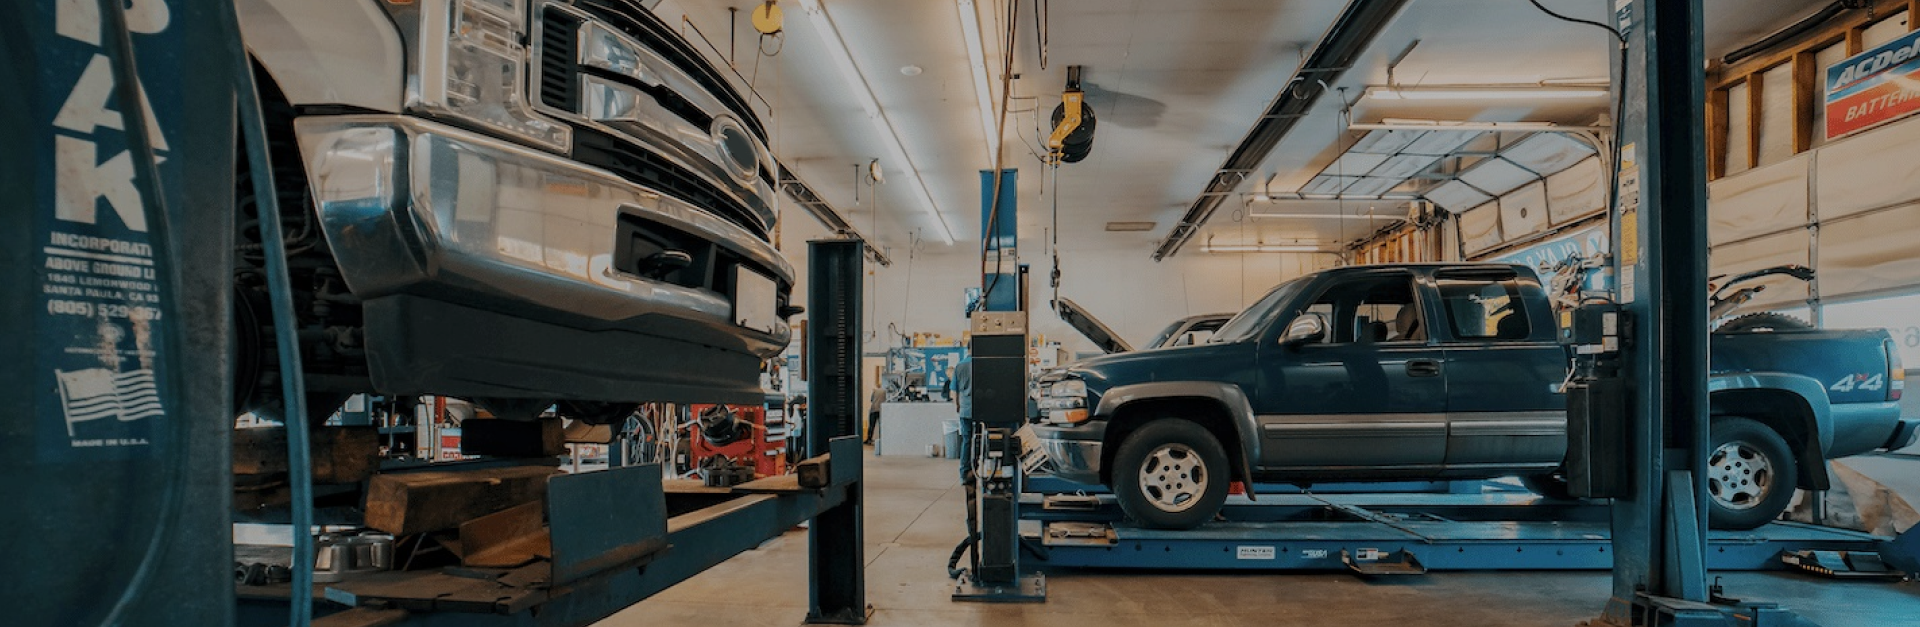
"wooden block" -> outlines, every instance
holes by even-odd
[[[596,425],[589,424],[583,421],[574,420],[565,425],[564,432],[565,442],[572,443],[608,444],[613,441],[614,433],[613,425],[606,424]]]
[[[559,419],[546,419],[527,421],[476,418],[461,422],[461,452],[465,455],[484,455],[504,457],[552,457],[566,454],[566,439]]]
[[[464,551],[462,562],[463,566],[483,568],[515,568],[552,554],[551,537],[544,525],[544,505],[538,502],[530,502],[465,522],[460,525],[460,542]]]
[[[559,472],[550,466],[517,466],[457,471],[433,471],[381,474],[372,479],[368,492],[365,518],[367,526],[397,535],[454,528],[467,521],[525,503],[541,501],[545,496],[548,477]]]
[[[797,484],[801,487],[813,489],[825,487],[831,483],[831,456],[827,454],[801,461],[796,467]]]
[[[310,431],[312,466],[315,483],[356,483],[372,477],[377,470],[379,461],[379,436],[377,427],[365,426],[315,428]],[[287,440],[284,427],[237,429],[233,432],[233,467],[235,475],[280,475],[288,472]]]

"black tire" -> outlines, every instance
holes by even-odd
[[[1709,465],[1705,485],[1708,497],[1710,527],[1717,529],[1746,530],[1760,527],[1778,518],[1790,503],[1797,488],[1797,461],[1785,440],[1770,427],[1750,419],[1739,417],[1718,417],[1713,420]]]
[[[1741,315],[1725,322],[1715,329],[1715,333],[1746,333],[1806,330],[1815,328],[1811,323],[1789,315],[1767,312]]]
[[[1525,487],[1536,494],[1548,500],[1577,500],[1570,492],[1570,485],[1564,476],[1558,472],[1519,476],[1521,484]]]
[[[1205,428],[1193,422],[1176,418],[1163,418],[1152,421],[1129,435],[1115,454],[1111,486],[1122,508],[1129,517],[1146,527],[1165,529],[1190,529],[1212,519],[1224,504],[1231,478],[1225,450],[1215,436]]]

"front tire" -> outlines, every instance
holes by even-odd
[[[1173,418],[1162,418],[1149,423],[1129,435],[1115,453],[1112,488],[1125,514],[1145,527],[1166,529],[1190,529],[1213,518],[1226,500],[1230,479],[1226,453],[1218,439],[1207,429],[1190,421]]]
[[[1750,419],[1738,417],[1719,417],[1712,422],[1712,447],[1709,454],[1706,487],[1709,504],[1709,525],[1717,529],[1747,530],[1762,526],[1778,518],[1789,505],[1797,486],[1797,462],[1785,440],[1770,427]]]

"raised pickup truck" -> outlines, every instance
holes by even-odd
[[[759,404],[758,368],[789,342],[793,270],[772,244],[774,168],[764,128],[745,98],[670,27],[635,0],[238,0],[243,36],[257,70],[287,241],[311,413],[326,416],[351,392],[469,397],[501,417],[527,419],[556,404],[564,415],[596,422],[617,419],[645,400]],[[235,274],[237,407],[272,413],[280,402],[253,189],[241,175]]]
[[[1063,479],[1109,485],[1128,515],[1148,527],[1189,528],[1214,518],[1233,481],[1294,483],[1485,478],[1519,474],[1543,493],[1565,492],[1558,473],[1567,453],[1565,381],[1570,363],[1544,289],[1531,268],[1496,263],[1345,267],[1307,275],[1279,285],[1200,345],[1096,357],[1041,378],[1037,437]],[[1883,330],[1793,330],[1718,332],[1712,337],[1710,523],[1717,528],[1753,528],[1779,517],[1797,488],[1828,488],[1825,460],[1911,444],[1917,421],[1902,419],[1898,407],[1905,372],[1891,339]]]

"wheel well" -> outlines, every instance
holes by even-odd
[[[1748,389],[1717,392],[1710,397],[1711,414],[1716,418],[1724,416],[1749,418],[1770,428],[1783,437],[1794,452],[1799,470],[1796,482],[1804,489],[1826,489],[1831,486],[1825,469],[1824,456],[1818,443],[1816,421],[1813,411],[1804,398],[1789,391],[1773,389]]]
[[[1221,444],[1227,454],[1229,467],[1235,480],[1248,481],[1242,470],[1247,467],[1243,449],[1229,410],[1217,400],[1203,397],[1178,397],[1135,401],[1122,406],[1109,417],[1102,448],[1101,481],[1110,483],[1113,461],[1119,447],[1132,432],[1154,420],[1162,418],[1172,418],[1190,421],[1208,429]]]

